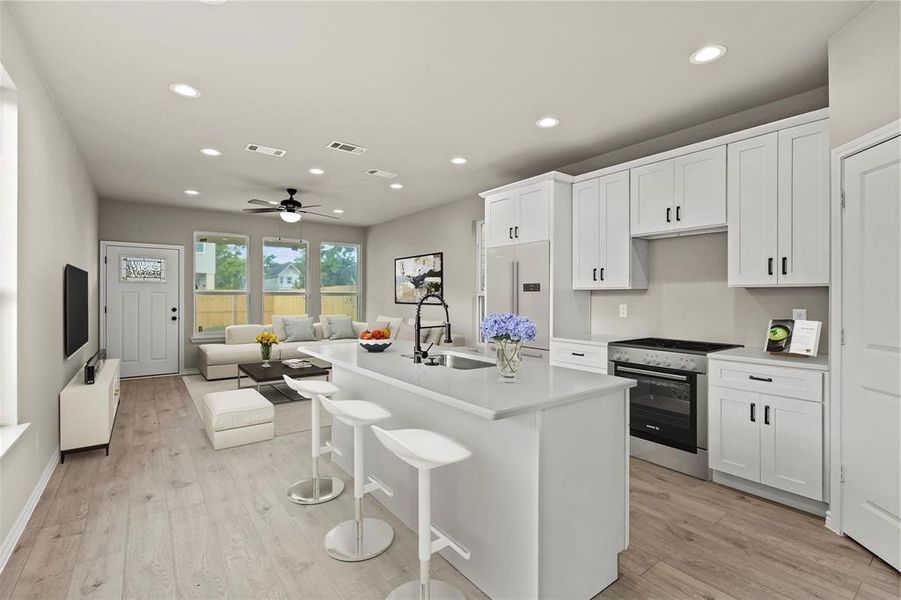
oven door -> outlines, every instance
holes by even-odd
[[[688,452],[697,454],[698,444],[698,385],[696,373],[666,369],[660,370],[650,367],[616,363],[614,375],[636,380],[638,385],[630,390],[630,423],[631,435]]]

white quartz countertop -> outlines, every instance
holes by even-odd
[[[771,354],[759,348],[736,348],[708,354],[708,360],[715,360],[719,359],[742,362],[797,368],[802,368],[823,371],[829,371],[828,355],[822,354],[815,357],[806,357],[787,355]]]
[[[490,420],[507,418],[598,396],[617,390],[635,387],[634,380],[551,366],[546,359],[524,357],[517,384],[501,382],[496,367],[464,370],[418,364],[401,354],[412,354],[412,343],[396,342],[382,353],[369,353],[357,344],[327,344],[304,346],[299,351],[331,363],[335,367],[344,368]],[[429,354],[453,354],[494,361],[482,353],[454,348],[434,350]]]

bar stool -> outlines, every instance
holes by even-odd
[[[297,380],[284,374],[283,379],[287,385],[298,393],[311,399],[311,454],[313,461],[313,473],[311,478],[300,480],[289,486],[287,493],[289,500],[295,503],[305,505],[313,505],[323,503],[337,498],[344,491],[344,483],[340,478],[327,476],[320,476],[319,469],[319,458],[321,454],[335,453],[341,455],[340,451],[332,446],[331,442],[326,442],[325,446],[321,446],[320,439],[320,397],[332,396],[340,391],[340,388],[331,382],[311,379]]]
[[[471,456],[471,451],[450,438],[428,430],[416,429],[385,430],[373,425],[372,430],[383,445],[404,461],[418,469],[418,551],[420,563],[420,578],[401,585],[387,596],[387,600],[404,600],[411,599],[430,600],[463,599],[464,595],[454,586],[446,582],[430,579],[430,555],[449,546],[466,559],[470,559],[470,551],[462,545],[431,524],[431,491],[430,482],[431,470],[437,467],[461,461]],[[438,537],[435,541],[431,539],[433,533]]]
[[[365,494],[379,489],[389,496],[393,496],[393,491],[376,477],[369,475],[368,480],[364,485],[364,454],[363,437],[364,427],[392,416],[389,412],[375,403],[359,400],[346,400],[336,401],[321,396],[322,405],[333,417],[346,424],[353,427],[354,451],[353,461],[354,479],[354,519],[345,521],[331,529],[326,535],[324,541],[326,553],[330,556],[340,561],[355,562],[370,559],[384,552],[393,542],[394,532],[391,526],[383,520],[374,518],[363,518],[362,509],[362,501]]]

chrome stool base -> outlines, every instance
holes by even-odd
[[[354,519],[345,521],[336,526],[327,533],[324,540],[326,553],[334,559],[347,562],[356,562],[370,559],[384,552],[392,544],[394,537],[394,532],[391,526],[383,520],[373,518],[363,518],[362,523],[362,537],[358,541],[357,530],[357,523]]]
[[[393,590],[386,598],[386,600],[418,600],[422,599],[439,600],[464,600],[465,597],[462,592],[452,585],[443,581],[435,580],[430,581],[428,593],[420,595],[421,583],[417,579],[406,583]]]
[[[287,494],[290,501],[302,505],[311,505],[320,504],[335,499],[343,492],[345,485],[342,479],[336,477],[322,476],[318,478],[318,491],[316,484],[316,479],[312,478],[301,480],[291,485],[287,490]]]

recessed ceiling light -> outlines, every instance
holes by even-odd
[[[540,119],[536,122],[537,126],[544,128],[552,128],[557,126],[561,122],[558,118],[551,116],[547,116]]]
[[[216,157],[221,156],[222,153],[218,150],[213,148],[203,148],[199,150],[203,154],[207,156]]]
[[[184,190],[184,193],[188,195],[199,195],[200,192],[196,190],[192,189],[186,189],[188,190]]]
[[[463,165],[467,163],[468,161],[469,160],[464,157],[453,157],[450,162],[456,165]]]
[[[335,209],[334,208],[333,213],[338,214],[343,214],[345,211],[342,209]]]
[[[403,184],[397,183],[390,184],[390,186],[393,189],[401,189],[404,187]]]
[[[205,4],[212,5],[219,5],[223,4],[228,0],[198,0],[201,2]]]
[[[309,173],[316,175],[322,175],[326,172],[323,169],[319,168],[311,168],[310,170],[309,168]]]
[[[170,91],[183,97],[194,98],[201,96],[201,93],[199,89],[186,83],[174,83],[169,86]]]
[[[724,56],[727,51],[726,47],[719,45],[712,45],[708,46],[704,46],[693,53],[690,58],[690,62],[693,64],[704,64],[712,62]]]

